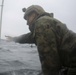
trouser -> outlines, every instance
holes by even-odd
[[[61,75],[76,75],[76,68],[67,68],[65,69],[61,69],[60,73],[58,74]]]
[[[69,68],[67,74],[68,75],[76,75],[76,68]]]

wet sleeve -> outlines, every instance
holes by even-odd
[[[43,73],[45,74],[43,75],[59,75],[58,72],[59,74],[60,64],[59,57],[57,48],[57,44],[55,35],[53,31],[52,32],[52,28],[49,22],[47,24],[46,20],[45,22],[41,23],[43,22],[37,22],[36,24],[35,33],[36,41],[38,49],[40,59]]]
[[[18,37],[14,37],[13,40],[14,41],[20,43],[29,43],[30,44],[35,43],[33,36],[32,38],[32,33],[26,33],[28,34],[24,34]]]

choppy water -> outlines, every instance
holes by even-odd
[[[40,63],[37,50],[36,47],[36,46],[31,47],[31,45],[27,44],[21,44],[13,42],[8,42],[4,40],[0,40],[0,75],[42,75],[41,70],[41,69],[40,65],[41,67]]]

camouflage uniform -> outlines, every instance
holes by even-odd
[[[67,74],[64,75],[76,75],[76,34],[68,29],[65,24],[56,19],[52,17],[51,16],[49,13],[43,12],[45,13],[40,14],[32,24],[30,28],[31,33],[30,33],[26,35],[20,36],[22,37],[15,41],[22,43],[35,43],[37,46],[38,50],[41,63],[43,73],[45,74],[43,75],[59,75],[59,73],[62,68],[62,67],[67,68]]]

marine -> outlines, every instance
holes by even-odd
[[[11,41],[12,40],[19,43],[35,43],[37,47],[38,51],[41,64],[43,75],[76,75],[76,33],[75,33],[67,28],[66,24],[63,23],[55,18],[54,19],[54,15],[52,12],[51,14],[47,12],[45,12],[45,11],[41,6],[37,5],[33,5],[29,6],[26,10],[25,8],[22,9],[25,14],[24,13],[24,18],[27,22],[27,24],[29,27],[30,32],[26,34],[22,35],[18,37],[11,37]],[[8,38],[10,37],[8,36],[7,36]]]

